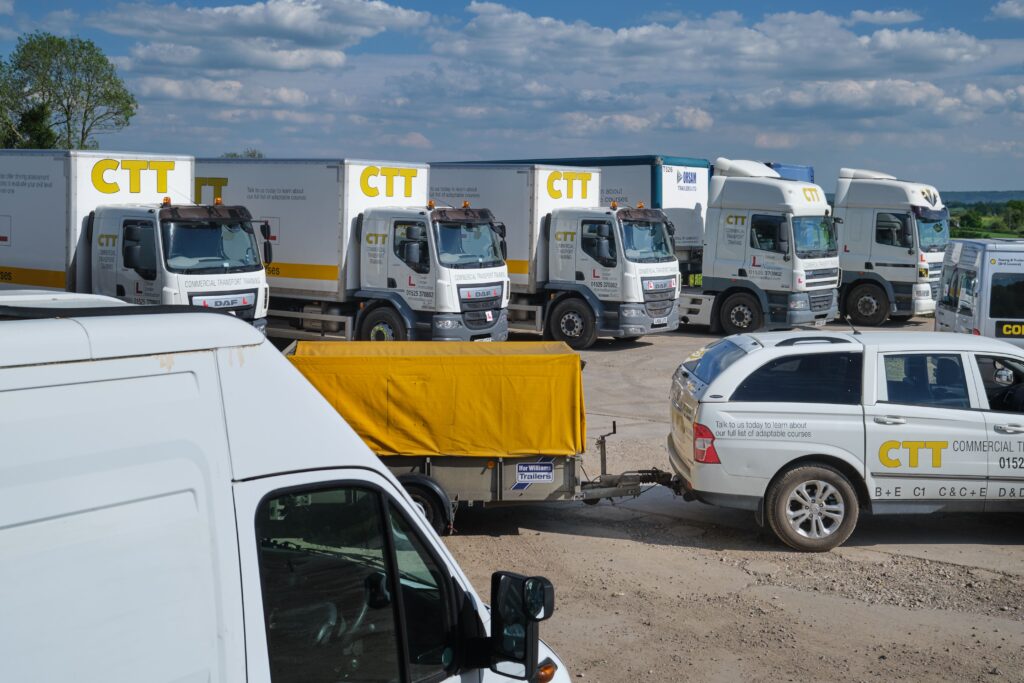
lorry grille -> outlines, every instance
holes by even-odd
[[[500,314],[500,309],[497,308],[490,311],[491,315],[491,320],[486,319],[488,311],[478,310],[465,312],[463,316],[464,323],[468,329],[477,330],[488,328],[494,325],[495,322],[498,321]]]
[[[811,311],[815,312],[823,312],[827,311],[831,308],[833,297],[833,292],[830,290],[826,292],[816,293],[812,293],[809,295]]]
[[[645,305],[646,312],[651,318],[664,317],[669,315],[673,307],[674,300],[668,300],[666,301],[647,301]]]
[[[244,305],[230,305],[222,307],[218,305],[204,307],[234,315],[242,320],[251,321],[255,318],[257,295],[255,290],[237,291],[194,292],[190,294],[190,305],[201,306],[204,300],[217,301],[222,301],[233,298],[245,301]]]
[[[820,285],[833,284],[838,284],[839,268],[831,268],[829,269],[823,269],[809,270],[805,272],[806,282],[809,285]]]
[[[503,293],[503,283],[498,283],[459,287],[460,306],[462,312],[492,310],[501,308]]]
[[[677,277],[650,278],[643,278],[641,284],[645,302],[673,300],[676,296],[676,288]]]

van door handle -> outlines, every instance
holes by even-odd
[[[1024,427],[1016,424],[1009,424],[1005,425],[996,425],[992,428],[997,432],[1003,434],[1024,434]]]
[[[906,424],[906,418],[895,416],[874,416],[874,422],[883,425],[901,425]]]

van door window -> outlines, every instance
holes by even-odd
[[[877,244],[909,248],[913,248],[913,233],[911,229],[911,215],[902,213],[879,212],[876,217],[875,235]]]
[[[455,615],[451,613],[450,576],[405,517],[377,491],[357,486],[339,486],[332,488],[295,489],[269,495],[258,507],[256,523],[260,573],[271,676],[273,683],[383,682],[441,680],[455,666]]]
[[[989,316],[994,319],[1024,319],[1024,273],[1004,273],[993,273],[991,280]]]
[[[818,403],[859,405],[861,401],[862,375],[862,353],[818,353],[783,357],[769,362],[754,371],[740,384],[731,397],[731,401]],[[821,381],[826,376],[830,381]]]
[[[441,568],[431,556],[413,528],[394,506],[390,506],[390,516],[403,609],[404,632],[408,651],[409,673],[412,681],[430,680],[450,669],[454,660],[455,615],[449,613],[448,584]]]
[[[430,258],[426,224],[419,221],[395,221],[394,226],[393,246],[396,256],[410,267],[414,272],[422,274],[430,272]]]
[[[614,267],[617,262],[615,239],[612,223],[608,221],[581,221],[581,250],[604,267]]]
[[[962,360],[959,354],[888,354],[883,357],[887,398],[884,402],[920,406],[929,406],[947,408],[970,408],[970,402]]]
[[[755,215],[751,216],[751,224],[750,243],[751,247],[758,250],[774,252],[781,252],[782,232],[785,228],[785,220],[783,216],[773,215]]]
[[[990,410],[998,412],[1005,412],[1024,413],[1024,362],[1016,359],[994,356],[977,355],[975,359],[988,401]]]

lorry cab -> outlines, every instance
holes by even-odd
[[[395,301],[408,310],[402,325],[429,328],[424,336],[437,341],[486,339],[504,342],[508,334],[507,308],[510,292],[506,265],[505,226],[497,221],[488,209],[437,207],[430,202],[423,208],[383,207],[366,209],[359,218],[363,238],[360,258],[361,296]],[[363,337],[372,341],[393,341],[404,338],[395,322],[392,308],[371,309],[362,320]]]
[[[836,287],[839,281],[839,263],[836,230],[823,190],[815,184],[785,179],[762,163],[719,158],[715,163],[715,175],[711,177],[706,241],[703,262],[702,285],[705,293],[716,294],[715,309],[727,333],[808,323],[823,324],[837,315]]]
[[[679,492],[712,505],[750,510],[786,544],[803,551],[824,551],[841,544],[852,533],[861,514],[900,514],[960,511],[1022,510],[1024,498],[1020,472],[1024,459],[1024,350],[999,340],[931,332],[874,332],[843,334],[815,332],[767,332],[731,336],[707,346],[676,369],[670,395],[672,425],[667,448]]]
[[[551,238],[548,242],[549,289],[580,291],[587,298],[596,299],[593,306],[603,314],[597,321],[599,335],[637,337],[654,332],[675,330],[678,326],[679,318],[676,302],[679,290],[678,262],[674,254],[673,241],[674,227],[661,209],[621,207],[614,203],[610,207],[588,208],[558,208],[547,219]],[[575,312],[567,311],[561,319],[552,319],[552,325],[569,335],[581,323],[575,322]]]
[[[260,250],[250,213],[244,206],[215,206],[172,205],[168,202],[160,205],[99,206],[88,216],[85,237],[89,244],[91,292],[142,305],[191,305],[227,313],[246,321],[264,331],[270,290],[265,283],[264,263],[272,260],[272,249],[267,241]]]
[[[841,304],[855,324],[879,325],[889,318],[904,320],[912,316],[934,312],[939,293],[939,279],[944,253],[950,238],[949,213],[936,189],[929,185],[901,180],[888,174],[862,169],[841,168],[837,182],[835,200],[835,216],[843,221],[840,229],[842,281]]]
[[[1024,347],[1024,240],[1016,239],[951,240],[945,251],[942,267],[935,326],[935,330],[963,333],[997,338]]]
[[[0,510],[0,579],[6,587],[0,645],[5,679],[102,682],[203,680],[215,682],[416,681],[495,683],[513,680],[570,681],[563,664],[537,638],[537,622],[552,615],[553,591],[546,579],[503,572],[493,574],[490,611],[402,487],[352,430],[259,332],[227,316],[186,311],[157,313],[102,297],[20,291],[0,296],[0,425],[5,439],[0,461],[0,491],[6,504]]]

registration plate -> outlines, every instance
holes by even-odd
[[[654,318],[652,322],[653,322],[654,325],[667,324],[668,321],[668,317],[661,317],[657,318]]]
[[[816,319],[814,322],[814,326],[817,327],[824,327],[826,323],[826,319]]]
[[[484,337],[486,338],[479,338],[472,341],[476,342],[491,342],[494,340],[493,339],[489,337]]]

